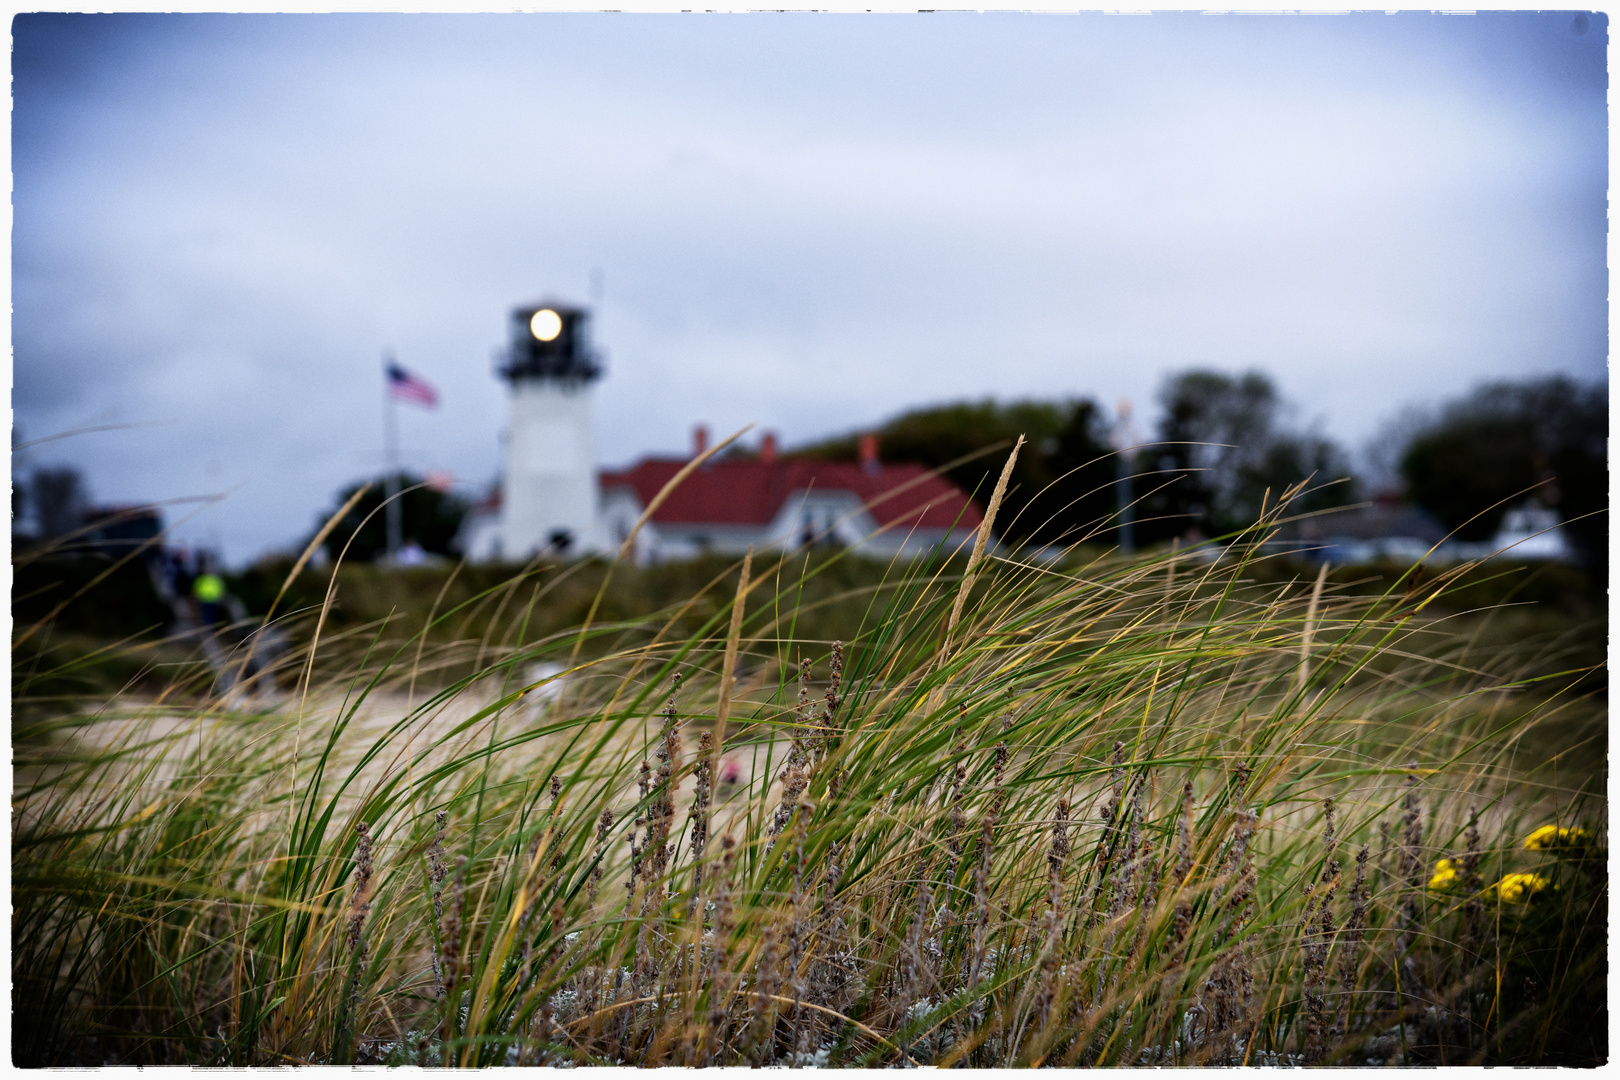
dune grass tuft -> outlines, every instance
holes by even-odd
[[[520,575],[447,607],[414,631],[384,621],[317,641],[313,609],[290,613],[280,689],[260,695],[116,695],[53,725],[18,760],[13,839],[13,1060],[25,1065],[150,1064],[1116,1065],[1570,1063],[1606,1061],[1604,958],[1606,897],[1605,711],[1567,671],[1452,631],[1424,610],[1455,578],[1403,579],[1380,594],[1340,588],[1323,575],[1262,573],[1266,522],[1213,558],[1187,549],[1046,564],[987,553],[965,588],[960,555],[891,566],[847,641],[800,635],[806,585],[837,562],[774,554],[698,590],[678,609],[529,634],[547,600]],[[473,608],[495,614],[457,638]]]

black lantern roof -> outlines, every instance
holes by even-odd
[[[588,339],[589,311],[559,302],[545,301],[516,308],[512,314],[510,346],[499,356],[499,374],[510,380],[529,378],[552,378],[582,381],[595,380],[601,373],[601,364]]]

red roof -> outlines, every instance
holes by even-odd
[[[958,486],[917,464],[878,465],[869,469],[859,464],[797,459],[768,463],[761,461],[713,461],[698,469],[675,489],[652,517],[654,523],[763,526],[775,520],[785,501],[800,492],[849,492],[861,501],[881,526],[936,529],[977,528],[983,518],[978,508]],[[647,459],[624,471],[600,473],[601,488],[630,487],[645,507],[686,463],[688,459]]]

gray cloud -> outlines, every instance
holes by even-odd
[[[484,482],[495,472],[503,393],[490,368],[509,305],[552,292],[583,299],[590,269],[605,268],[608,295],[598,322],[611,367],[597,394],[599,455],[608,463],[682,446],[694,420],[726,429],[757,421],[796,440],[875,421],[911,404],[978,395],[1128,394],[1147,403],[1163,374],[1190,364],[1267,368],[1305,413],[1354,446],[1404,405],[1459,392],[1478,379],[1560,371],[1601,378],[1607,356],[1605,19],[1577,36],[1570,15],[1000,16],[911,17],[367,16],[21,16],[15,24],[14,409],[29,436],[109,419],[178,422],[55,444],[105,498],[163,498],[233,487],[231,500],[187,528],[243,559],[304,532],[338,486],[380,466],[379,352],[386,347],[442,389],[441,412],[404,412],[406,460]]]

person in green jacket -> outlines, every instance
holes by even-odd
[[[225,588],[222,579],[210,571],[201,574],[194,580],[192,594],[198,606],[199,621],[207,629],[225,622],[225,609],[224,604]]]

